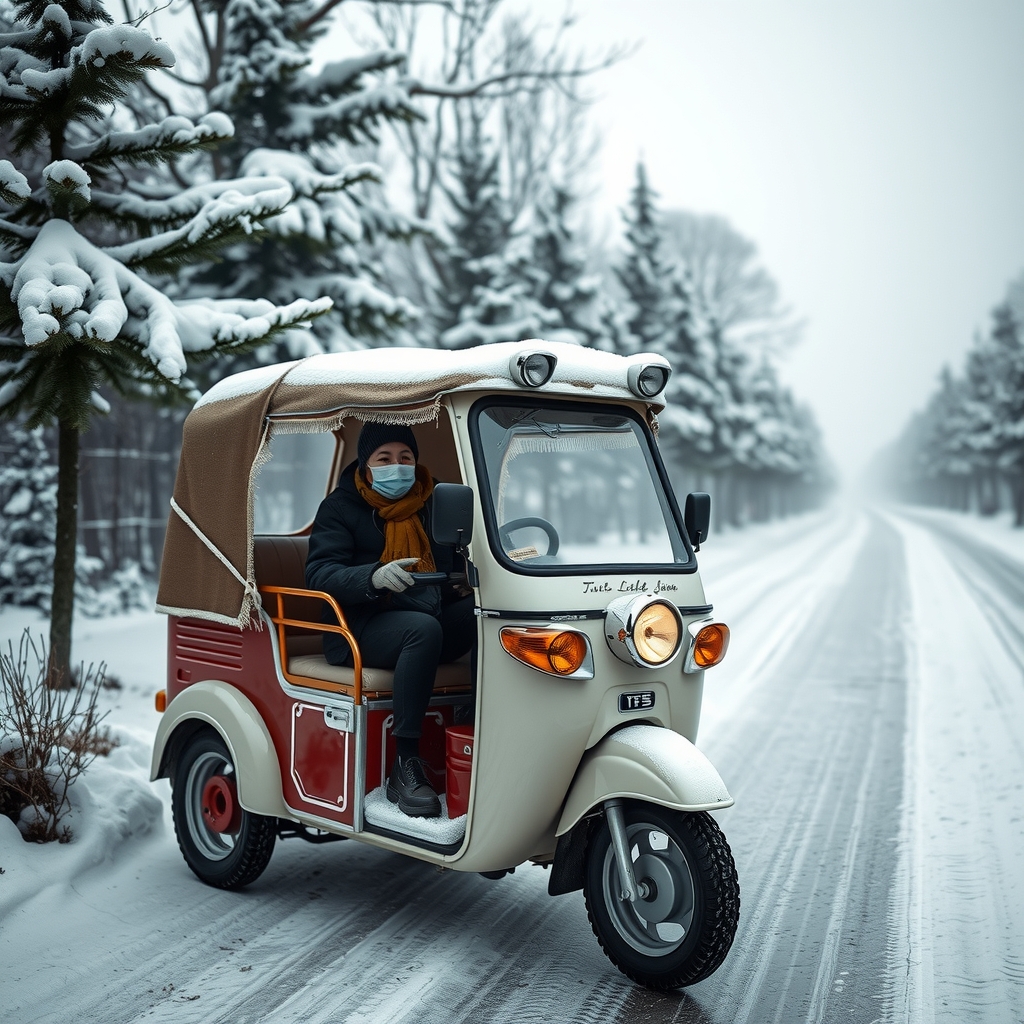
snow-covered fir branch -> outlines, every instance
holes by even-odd
[[[201,117],[194,123],[188,118],[178,115],[169,116],[158,124],[148,125],[133,131],[111,131],[92,143],[81,145],[69,145],[65,150],[67,157],[89,169],[97,169],[117,162],[126,165],[159,164],[170,158],[182,156],[223,143],[233,137],[235,131],[229,117],[219,112],[212,112]]]
[[[137,276],[114,256],[93,246],[66,221],[52,220],[43,226],[27,254],[14,264],[0,264],[0,279],[8,288],[19,313],[25,346],[42,350],[49,344],[84,342],[92,346],[117,340],[133,342],[161,376],[176,385],[187,369],[186,353],[205,352],[215,347],[247,344],[264,339],[272,332],[304,323],[330,308],[330,300],[296,302],[280,309],[265,300],[205,300],[175,304],[158,288]]]

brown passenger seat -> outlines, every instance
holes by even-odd
[[[262,536],[254,537],[254,564],[257,586],[276,586],[305,588],[305,564],[308,551],[308,536]],[[354,673],[353,668],[328,664],[322,650],[322,634],[286,627],[288,655],[288,670],[290,674],[334,682],[354,689]],[[434,685],[435,692],[452,692],[469,691],[471,686],[469,654],[455,663],[439,665]],[[319,624],[324,602],[317,598],[289,596],[285,598],[286,617]],[[364,665],[362,672],[363,691],[366,696],[389,696],[393,691],[393,671]],[[275,615],[276,599],[264,596],[264,607]]]

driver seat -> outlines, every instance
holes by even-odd
[[[340,685],[345,693],[352,695],[355,689],[355,676],[353,667],[331,665],[323,655],[322,634],[310,631],[321,629],[320,614],[324,602],[310,591],[308,596],[289,596],[288,601],[289,618],[309,623],[309,630],[293,626],[285,626],[286,651],[282,653],[289,674]],[[308,551],[308,535],[263,535],[254,537],[254,564],[257,587],[278,586],[305,590],[305,564]],[[470,692],[472,688],[470,658],[469,654],[455,662],[439,665],[435,678],[434,693],[439,694]],[[393,672],[387,669],[370,667],[364,663],[362,670],[362,692],[368,698],[390,698],[393,693]]]

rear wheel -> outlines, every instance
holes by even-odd
[[[199,878],[212,886],[228,889],[240,888],[254,881],[266,868],[272,855],[277,831],[277,819],[254,814],[243,809],[238,802],[235,771],[228,751],[220,737],[210,731],[202,731],[188,740],[177,759],[173,777],[172,812],[178,844],[188,865]]]
[[[732,944],[739,917],[739,887],[734,861],[724,836],[709,814],[680,812],[648,804],[631,803],[624,809],[626,838],[636,880],[645,895],[634,903],[622,898],[623,886],[606,819],[592,834],[587,848],[584,886],[588,915],[603,950],[622,972],[639,983],[662,990],[691,985],[708,977],[720,966]]]

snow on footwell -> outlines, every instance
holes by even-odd
[[[890,980],[891,1019],[919,1022],[974,1020],[1017,1022],[1024,1020],[1024,746],[1024,685],[1018,660],[1024,652],[1008,652],[942,552],[941,542],[922,528],[894,517],[892,521],[904,538],[911,590],[912,620],[906,624],[909,672],[904,792],[896,887],[890,924],[892,976]]]
[[[381,785],[366,795],[364,807],[364,816],[368,822],[397,833],[410,835],[419,839],[444,845],[451,845],[462,840],[465,833],[467,818],[465,814],[452,819],[448,817],[446,794],[440,792],[441,816],[432,818],[406,816],[396,805],[388,801],[386,787]]]

